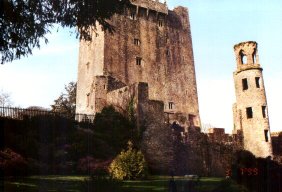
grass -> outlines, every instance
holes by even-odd
[[[168,187],[170,178],[169,176],[154,176],[149,179],[150,180],[136,181],[124,181],[122,187],[128,191],[135,192],[142,192],[146,191],[153,192],[161,192],[168,191]],[[207,192],[212,191],[215,187],[219,185],[223,178],[201,178],[200,182],[197,188],[199,192]],[[184,177],[175,177],[175,181],[177,186],[178,191],[180,191],[180,192],[185,190],[185,185],[189,179],[188,179]]]
[[[34,176],[19,178],[21,177],[15,178],[5,178],[4,183],[4,191],[6,192],[15,191],[27,192],[48,191],[54,191],[59,192],[64,191],[68,192],[75,191],[79,192],[81,188],[81,183],[90,178],[87,176],[61,176],[51,175],[49,176]]]
[[[100,191],[103,192],[113,191],[126,192],[167,192],[170,177],[166,176],[153,176],[146,180],[126,181],[121,182],[117,185],[115,184],[110,188],[104,189],[105,185],[106,186],[112,185],[108,181],[105,183],[99,181],[98,185],[104,185],[103,189],[95,187],[96,190],[93,190],[93,185],[92,188],[89,186],[94,184],[90,181],[88,176],[62,176],[51,175],[47,176],[34,176],[19,178],[5,178],[4,182],[0,188],[3,188],[5,192],[15,191],[28,192],[46,191],[63,192],[95,191],[96,192]],[[210,192],[216,188],[222,182],[223,178],[201,178],[201,179],[197,187],[197,192]],[[189,179],[182,177],[175,177],[178,192],[186,192],[185,185]],[[112,190],[113,187],[116,190]]]

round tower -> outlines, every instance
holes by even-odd
[[[262,69],[259,63],[259,58],[257,52],[257,43],[252,41],[244,42],[235,45],[234,48],[237,64],[237,70],[233,73],[234,77],[236,97],[236,102],[233,107],[234,119],[234,132],[241,131],[243,135],[243,141],[244,149],[252,152],[255,156],[260,157],[265,157],[272,156],[272,146],[271,142],[269,121],[267,107],[267,103],[264,84],[263,78]]]

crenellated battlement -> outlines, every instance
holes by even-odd
[[[151,10],[168,15],[168,8],[166,4],[167,3],[163,3],[158,0],[130,0],[130,2],[134,5],[138,7],[146,8],[147,10]]]

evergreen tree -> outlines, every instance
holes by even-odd
[[[52,109],[53,112],[57,112],[65,114],[68,117],[74,117],[75,113],[76,103],[76,83],[74,82],[70,82],[69,84],[65,86],[65,93],[61,93],[61,95],[55,100],[53,105],[51,105]]]

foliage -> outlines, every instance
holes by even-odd
[[[108,165],[107,161],[111,160],[126,146],[126,142],[131,138],[131,129],[129,120],[121,114],[115,111],[112,107],[108,107],[97,114],[94,124],[79,123],[68,118],[62,117],[53,113],[34,113],[31,109],[32,115],[20,120],[5,118],[0,117],[0,132],[6,133],[2,140],[5,147],[13,149],[28,159],[28,163],[29,171],[35,174],[47,174],[72,173],[78,170],[81,173],[88,173],[87,169],[91,169],[95,172],[100,171],[102,167]],[[90,161],[92,157],[94,161]],[[86,163],[88,159],[90,163]]]
[[[86,156],[86,157],[80,159],[78,163],[78,171],[85,174],[85,173],[90,174],[102,176],[100,175],[106,175],[107,173],[107,168],[111,162],[111,160],[105,160],[107,161],[100,160],[90,156]]]
[[[145,178],[147,175],[147,167],[144,156],[141,151],[138,151],[134,149],[133,148],[132,142],[128,141],[128,149],[127,151],[123,151],[114,159],[109,168],[109,171],[112,177],[116,179],[122,180],[126,179],[128,180],[132,180],[141,178]]]
[[[1,63],[8,62],[32,54],[32,49],[36,47],[40,48],[41,40],[42,38],[47,44],[48,40],[46,34],[50,33],[50,29],[54,24],[58,24],[64,27],[77,27],[81,39],[91,40],[91,30],[96,28],[97,23],[101,24],[102,29],[112,32],[114,29],[107,20],[115,13],[118,13],[124,10],[123,7],[130,2],[127,0],[90,0],[92,1],[84,0],[5,0],[0,2],[0,43]]]
[[[0,171],[1,169],[4,173],[4,175],[22,175],[26,173],[27,169],[27,161],[19,154],[8,148],[5,149],[1,151],[0,152]]]
[[[43,38],[47,44],[47,39],[44,35],[49,32],[49,28],[55,21],[54,14],[48,0],[28,0],[30,1],[22,0],[4,0],[1,4],[0,20],[1,26],[0,31],[1,35],[0,40],[1,63],[11,61],[15,59],[19,59],[21,56],[25,56],[32,53],[32,49],[35,47],[40,47],[40,39]]]
[[[135,116],[134,101],[134,97],[132,97],[129,102],[128,104],[127,111],[127,115],[129,119],[132,123],[135,123],[136,119],[135,120]]]
[[[2,91],[0,91],[0,107],[10,107],[12,104],[11,99],[9,94]]]
[[[62,113],[64,114],[68,117],[70,117],[74,118],[76,105],[76,93],[77,85],[75,82],[71,82],[66,86],[65,87],[65,93],[61,93],[61,95],[57,98],[59,99],[54,100],[54,104],[52,105],[51,105],[53,113],[54,112]]]
[[[65,170],[67,162],[71,160],[68,156],[68,150],[70,150],[66,147],[66,144],[70,143],[70,135],[75,132],[74,122],[58,116],[38,115],[23,120],[5,119],[0,119],[3,123],[3,127],[0,126],[0,130],[4,132],[5,134],[4,146],[12,149],[23,155],[26,158],[30,159],[28,167],[29,166],[36,175],[36,171],[40,171],[40,174],[47,173],[56,173]],[[40,169],[44,167],[44,169]]]
[[[100,153],[101,152],[106,154],[99,154],[99,156],[106,155],[106,156],[102,158],[107,158],[115,157],[122,149],[126,147],[127,141],[132,138],[136,130],[133,126],[129,120],[120,113],[115,110],[113,106],[108,106],[103,109],[100,113],[96,113],[94,123],[94,132],[95,138],[97,142],[97,148],[101,149]]]

